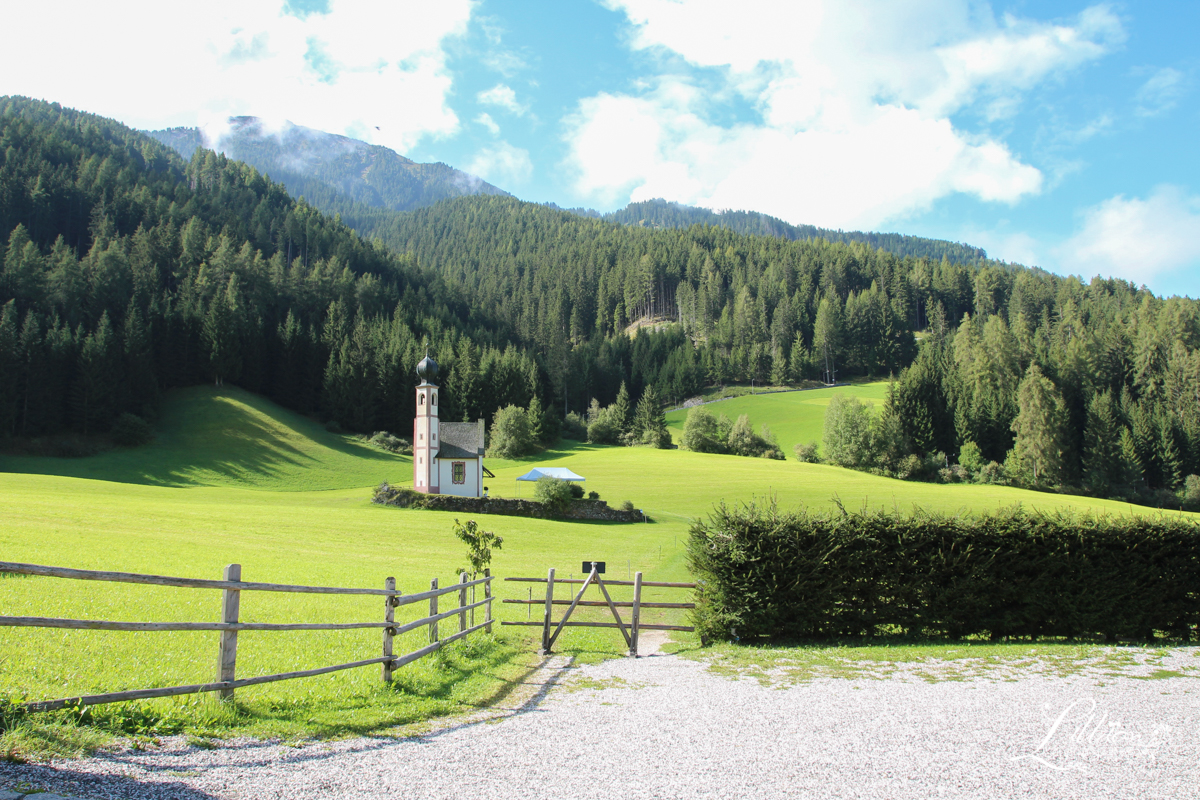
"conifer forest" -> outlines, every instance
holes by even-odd
[[[895,379],[883,414],[894,460],[910,457],[1003,464],[1009,480],[1021,484],[1166,504],[1200,468],[1200,307],[1191,298],[1162,298],[1123,280],[1074,278],[990,260],[972,247],[915,250],[903,237],[858,241],[751,234],[712,224],[646,226],[570,212],[498,194],[457,197],[404,213],[329,197],[322,212],[247,164],[199,147],[188,160],[155,139],[110,120],[35,100],[6,96],[0,106],[0,438],[104,433],[122,413],[152,418],[163,391],[204,382],[235,384],[355,432],[408,431],[413,414],[414,365],[427,352],[439,361],[446,419],[491,419],[500,408],[536,404],[557,419],[615,401],[623,382],[634,405],[647,393],[673,406],[709,387],[733,383],[841,382],[862,377]]]

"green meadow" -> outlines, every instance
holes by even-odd
[[[756,432],[765,424],[771,429],[784,453],[790,458],[795,444],[813,441],[820,442],[822,438],[825,412],[831,398],[836,394],[853,395],[869,405],[882,405],[887,396],[888,382],[879,381],[854,385],[762,394],[746,395],[710,403],[706,407],[715,416],[723,414],[735,422],[741,414],[747,414]],[[668,429],[676,443],[681,440],[688,409],[676,409],[666,415]]]
[[[411,482],[411,460],[374,449],[238,389],[198,388],[176,393],[168,400],[153,444],[77,460],[0,456],[0,560],[80,568],[219,578],[226,563],[241,563],[244,580],[319,585],[379,587],[392,575],[404,592],[423,591],[436,576],[445,586],[466,563],[465,548],[451,534],[455,514],[374,506],[369,499],[375,484]],[[1113,502],[989,486],[913,484],[827,466],[665,450],[602,447],[567,442],[530,459],[487,462],[497,477],[488,481],[492,495],[532,494],[514,479],[535,465],[568,466],[612,504],[630,500],[652,519],[647,524],[577,523],[487,515],[476,519],[505,538],[491,565],[496,576],[542,576],[553,566],[560,577],[579,577],[583,560],[606,560],[610,579],[642,571],[646,580],[688,580],[683,547],[691,520],[709,513],[714,504],[774,497],[780,504],[827,508],[837,499],[848,508],[928,509],[951,513],[983,511],[1017,503],[1040,509],[1068,508],[1099,513],[1150,513]],[[529,668],[537,628],[496,627],[496,633],[400,670],[396,689],[383,689],[377,666],[242,689],[234,711],[199,696],[137,704],[137,713],[99,706],[91,715],[102,725],[123,732],[186,730],[292,736],[343,735],[380,731],[492,702]],[[0,698],[17,701],[214,680],[218,633],[136,633],[0,628]],[[0,576],[2,614],[139,621],[218,621],[221,594],[214,591]],[[370,632],[243,632],[239,638],[238,676],[293,671],[378,656],[381,634]],[[381,621],[380,599],[247,592],[242,597],[242,621]],[[741,412],[777,431],[785,448],[805,437],[831,390],[730,399],[713,407],[732,417]],[[609,657],[624,650],[617,631],[567,629],[560,648],[581,658]],[[498,598],[538,597],[538,585],[496,581]],[[496,603],[497,619],[537,619],[537,608]],[[397,654],[424,645],[427,633],[418,629],[396,643]],[[861,396],[880,401],[886,386],[856,387]],[[425,615],[427,605],[400,608],[400,621]],[[646,600],[681,600],[678,592],[651,590]]]

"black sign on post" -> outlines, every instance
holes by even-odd
[[[596,572],[599,574],[604,574],[606,570],[606,564],[602,561],[593,562],[589,561],[584,561],[582,564],[582,572],[589,575],[592,570],[592,565],[594,564],[596,568]]]

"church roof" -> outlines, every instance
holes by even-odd
[[[484,431],[482,421],[475,422],[441,422],[439,426],[440,446],[436,458],[481,458],[484,453]]]

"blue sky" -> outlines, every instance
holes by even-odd
[[[971,242],[995,257],[1065,273],[1118,275],[1166,294],[1200,295],[1200,109],[1198,97],[1200,3],[972,2],[965,0],[740,0],[638,0],[377,2],[366,0],[215,0],[201,7],[147,2],[105,4],[47,1],[14,12],[16,36],[0,55],[0,92],[44,97],[145,128],[201,124],[216,138],[229,114],[249,114],[357,136],[423,161],[441,161],[475,173],[525,199],[609,210],[653,196],[709,207],[754,209],[796,222],[848,229],[887,230]]]

